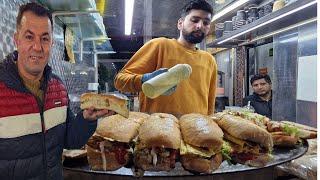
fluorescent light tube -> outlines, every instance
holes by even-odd
[[[237,8],[245,3],[249,1],[250,0],[239,0],[235,2],[223,9],[215,15],[213,17],[211,21],[213,22],[229,12]]]
[[[317,1],[313,1],[309,3],[292,10],[274,18],[264,22],[258,25],[246,30],[247,31],[243,31],[222,41],[221,41],[216,44],[221,44],[235,38],[240,36],[246,33],[254,30],[268,24],[284,17],[294,13],[310,6],[316,3],[317,3]]]
[[[135,0],[125,0],[125,35],[130,35],[131,33],[132,21],[133,17],[134,1]]]

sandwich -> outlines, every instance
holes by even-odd
[[[316,138],[317,134],[317,130],[314,128],[300,124],[292,122],[286,121],[273,121],[266,117],[262,115],[255,113],[244,111],[238,111],[226,110],[222,113],[230,114],[235,116],[239,116],[250,121],[250,122],[255,124],[266,130],[271,133],[273,139],[274,145],[275,146],[287,147],[291,147],[301,142],[301,139],[309,139]]]
[[[80,149],[74,149],[70,150],[66,149],[63,149],[63,154],[61,155],[65,158],[68,158],[73,159],[82,158],[87,156],[87,151],[84,147]]]
[[[134,162],[136,175],[139,176],[143,175],[144,171],[169,171],[172,169],[174,169],[176,160],[180,146],[181,137],[180,132],[178,119],[174,116],[170,114],[160,113],[154,113],[146,120],[144,122],[139,129],[138,140],[134,150]]]
[[[291,147],[302,142],[301,139],[309,139],[316,138],[317,136],[317,130],[314,128],[300,124],[292,122],[286,121],[280,121],[278,122],[274,121],[270,121],[267,125],[268,130],[272,135],[275,147],[276,146],[287,147]]]
[[[230,149],[228,155],[233,162],[244,164],[251,166],[259,167],[264,166],[272,159],[271,153],[273,146],[273,140],[271,134],[266,130],[248,120],[241,117],[223,113],[217,113],[214,118],[216,122],[224,132],[224,138],[227,142],[224,146],[230,146],[225,149]]]
[[[247,120],[252,123],[253,123],[266,130],[271,134],[273,141],[274,146],[290,147],[293,146],[298,143],[298,137],[294,134],[285,132],[281,127],[280,129],[280,123],[276,122],[277,121],[272,121],[268,118],[262,115],[256,113],[245,111],[238,111],[226,110],[222,112],[231,115],[238,116]]]
[[[148,118],[150,115],[138,112],[130,112],[128,118],[118,115],[118,114],[103,118],[98,124],[95,134],[89,139],[86,146],[87,150],[87,157],[89,165],[92,170],[99,170],[110,171],[118,169],[129,164],[132,160],[133,147],[133,143],[138,133],[138,129],[144,120]]]
[[[223,133],[219,126],[207,116],[199,114],[187,114],[180,117],[180,125],[182,137],[181,145],[180,150],[180,160],[183,167],[187,170],[191,172],[202,173],[211,173],[219,167],[222,162],[221,150],[223,142]]]
[[[87,149],[86,151],[85,147],[80,148],[82,149],[63,149],[62,158],[62,163],[67,166],[68,166],[69,160],[74,163],[75,162],[81,162],[86,161],[87,157]]]
[[[298,131],[297,134],[299,138],[306,139],[310,139],[317,138],[317,129],[312,127],[297,123],[288,121],[280,121],[281,124],[283,124],[283,127],[289,129],[295,129],[295,127]]]
[[[86,109],[92,107],[93,107],[100,110],[102,109],[106,109],[111,110],[127,118],[129,116],[129,112],[127,99],[124,98],[116,95],[110,94],[103,94],[89,93],[85,93],[81,95],[80,99],[81,103],[80,108],[82,109]]]
[[[239,116],[250,121],[255,124],[261,127],[262,128],[267,129],[267,125],[270,121],[270,119],[268,117],[261,115],[260,114],[246,111],[225,110],[224,109],[223,113],[230,114],[230,115]]]

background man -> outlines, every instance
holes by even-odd
[[[243,104],[244,106],[248,104],[248,101],[250,101],[250,105],[254,107],[256,113],[266,116],[271,119],[272,117],[272,84],[269,75],[255,74],[250,80],[251,85],[253,90],[253,94],[248,96],[244,98]]]

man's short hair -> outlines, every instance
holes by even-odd
[[[25,12],[30,11],[37,15],[37,16],[44,17],[48,17],[51,23],[51,27],[53,28],[53,26],[52,15],[50,11],[41,5],[37,3],[33,2],[32,2],[20,6],[16,22],[16,27],[19,28],[21,24],[21,20],[24,13]]]
[[[252,77],[251,77],[250,81],[251,85],[252,85],[254,81],[261,79],[265,79],[266,82],[270,84],[272,83],[269,75],[265,74],[256,74]]]
[[[193,0],[189,2],[184,6],[183,10],[182,8],[181,16],[182,18],[187,16],[190,12],[190,11],[194,9],[197,10],[202,10],[207,12],[211,14],[212,16],[213,14],[213,9],[211,5],[205,0]]]

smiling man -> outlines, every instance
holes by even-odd
[[[180,32],[179,39],[156,38],[150,41],[140,48],[117,75],[115,79],[115,87],[119,90],[125,92],[140,92],[139,96],[140,104],[140,111],[150,113],[159,112],[170,113],[178,116],[189,113],[199,113],[207,115],[214,112],[217,71],[217,65],[215,60],[212,55],[207,52],[197,49],[196,44],[201,42],[208,35],[210,28],[210,24],[213,13],[211,5],[204,0],[194,0],[189,2],[183,8],[180,19],[178,20],[177,27]],[[142,83],[162,73],[166,72],[168,68],[175,66],[177,64],[189,64],[192,68],[192,73],[189,79],[183,81],[173,88],[169,90],[162,95],[154,99],[147,98],[141,91],[142,87]]]
[[[52,34],[53,30],[52,17],[48,10],[36,3],[28,3],[20,7],[17,19],[16,32],[14,35],[14,40],[17,50],[7,56],[0,64],[0,179],[21,179],[58,180],[63,178],[61,158],[63,148],[79,148],[83,146],[94,132],[96,128],[98,118],[112,113],[107,110],[101,110],[97,111],[92,108],[80,111],[75,118],[69,107],[69,101],[66,89],[62,82],[56,75],[52,73],[50,66],[47,65],[53,43]]]
[[[248,104],[248,101],[250,101],[250,105],[254,107],[256,113],[266,116],[271,119],[272,117],[272,83],[270,78],[269,75],[255,74],[250,80],[251,85],[253,90],[253,94],[244,98],[243,104],[244,106]]]

